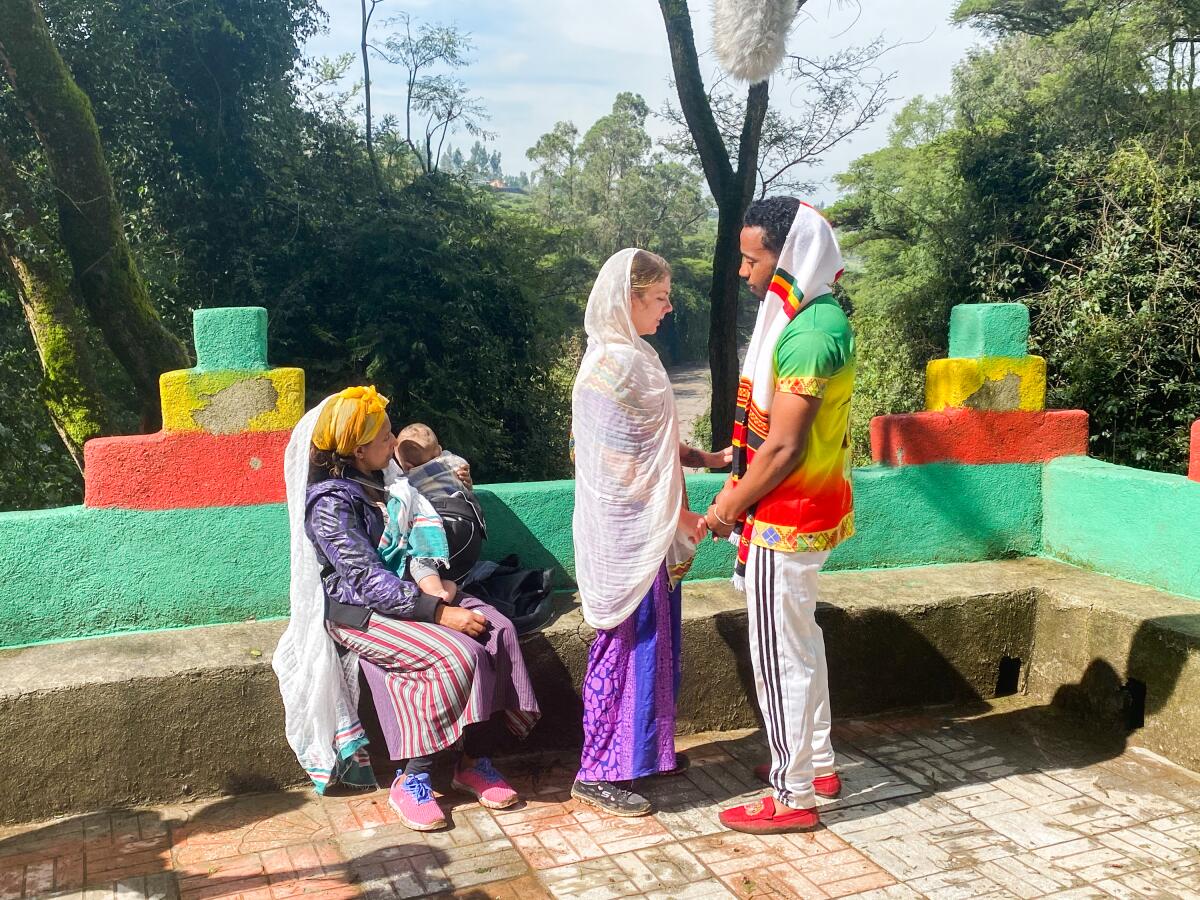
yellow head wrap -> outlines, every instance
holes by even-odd
[[[373,386],[349,387],[335,395],[326,402],[316,422],[312,440],[314,446],[319,450],[332,451],[343,457],[350,457],[356,448],[372,441],[377,435],[386,417],[385,410],[389,400],[379,394]]]

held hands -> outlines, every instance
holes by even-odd
[[[709,460],[707,467],[714,469],[724,468],[732,463],[733,449],[731,445],[722,450],[714,452],[708,454]]]
[[[703,539],[708,531],[708,527],[704,517],[685,508],[680,511],[680,524],[688,538],[694,545],[698,545]]]
[[[438,605],[434,619],[435,623],[475,638],[481,637],[487,629],[487,620],[483,615],[477,612],[443,603]]]
[[[706,512],[705,519],[714,539],[727,537],[732,531],[738,516],[730,512],[731,496],[734,490],[732,482],[727,482]]]

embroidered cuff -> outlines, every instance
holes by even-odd
[[[826,389],[829,379],[812,376],[806,377],[791,377],[778,379],[776,387],[777,391],[798,395],[805,395],[818,398],[822,398]]]

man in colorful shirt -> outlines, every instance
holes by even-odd
[[[742,369],[733,437],[733,474],[705,516],[715,536],[732,535],[739,548],[734,583],[746,591],[756,688],[773,762],[755,771],[775,789],[772,796],[721,812],[721,822],[734,830],[755,833],[806,831],[817,827],[816,796],[836,797],[841,790],[830,739],[831,720],[823,636],[815,621],[817,574],[831,550],[854,533],[848,423],[855,368],[854,336],[849,321],[830,291],[842,272],[841,256],[831,226],[815,209],[792,198],[770,198],[750,205],[741,234],[742,276],[761,303],[754,334]]]

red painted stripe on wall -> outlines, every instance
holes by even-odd
[[[94,439],[85,445],[85,506],[151,510],[281,503],[286,499],[283,475],[283,456],[291,431],[276,431],[225,435],[213,435],[199,432],[151,434]]]
[[[1189,479],[1200,482],[1200,418],[1193,423],[1191,430],[1190,443],[1190,452]]]
[[[917,465],[941,462],[956,462],[970,464],[1037,463],[1063,456],[1086,455],[1088,447],[1088,414],[1080,410],[1065,410],[993,412],[964,409],[948,409],[943,411],[879,416],[872,420],[870,428],[873,460],[890,466]]]

